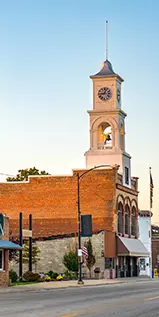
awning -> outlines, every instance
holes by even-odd
[[[8,249],[21,250],[24,248],[19,245],[12,242],[8,240],[0,240],[0,249]]]
[[[126,238],[117,236],[117,255],[120,256],[132,256],[134,257],[149,256],[149,252],[148,251],[144,245],[140,240],[136,239]]]

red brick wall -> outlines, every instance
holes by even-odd
[[[77,178],[74,174],[73,176],[60,177],[56,176],[34,177],[30,178],[29,182],[21,183],[0,183],[0,209],[10,217],[10,228],[12,232],[17,231],[18,233],[18,218],[21,211],[23,212],[24,223],[24,227],[27,228],[28,215],[31,213],[33,216],[33,236],[39,237],[50,236],[59,234],[74,233],[77,229]],[[114,214],[113,210],[116,193],[116,169],[112,169],[110,170],[95,170],[85,175],[80,181],[80,192],[81,214],[92,214],[93,224],[93,231],[104,229],[109,230],[114,230]]]
[[[159,269],[159,263],[157,263],[157,254],[159,257],[159,235],[152,235],[152,268],[156,268],[157,266]]]

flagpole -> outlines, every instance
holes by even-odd
[[[152,189],[153,191],[152,185],[153,187],[152,180],[151,167],[149,167],[149,174],[150,186],[149,191],[150,189],[150,218],[152,214],[151,212],[152,206]],[[152,279],[152,250],[150,253],[150,276]],[[152,237],[151,226],[151,220],[150,222],[150,241],[152,241]],[[151,251],[152,249],[152,244],[151,246]]]
[[[151,198],[152,200],[151,195],[151,167],[149,167],[149,173],[150,185],[150,189],[149,187],[150,193],[150,213],[151,211],[152,205]]]

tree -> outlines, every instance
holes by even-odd
[[[36,271],[36,267],[37,263],[40,259],[39,256],[40,250],[34,242],[32,245],[32,262],[35,266],[35,273]],[[22,258],[22,262],[25,263],[29,263],[29,241],[26,241],[23,246]],[[16,261],[19,262],[19,258],[18,256]]]
[[[22,181],[26,181],[28,180],[28,176],[31,175],[49,175],[49,173],[44,170],[40,171],[35,167],[27,169],[22,169],[18,170],[18,174],[14,177],[10,177],[6,178],[7,182]]]
[[[76,273],[77,275],[78,269],[78,258],[77,251],[71,250],[67,253],[66,252],[63,258],[63,263],[68,270]]]
[[[95,263],[96,262],[95,257],[93,253],[92,244],[90,238],[87,242],[86,246],[87,248],[88,255],[87,259],[87,263],[86,264],[89,270],[90,277],[91,279],[91,270]]]

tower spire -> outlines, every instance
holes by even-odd
[[[108,60],[108,21],[106,21],[106,60]]]

